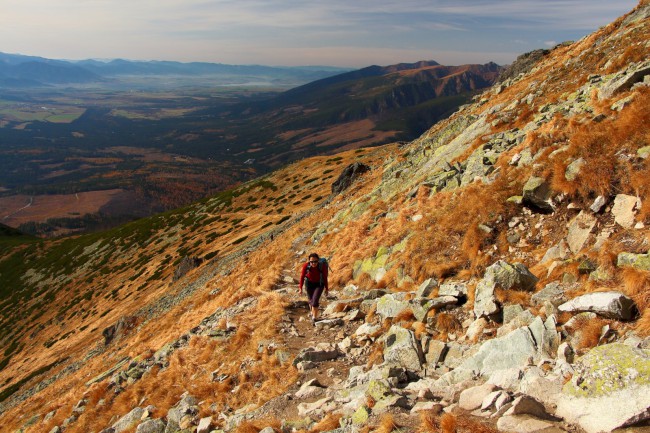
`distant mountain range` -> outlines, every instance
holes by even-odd
[[[129,76],[144,76],[209,77],[221,79],[224,85],[259,81],[282,84],[287,83],[296,85],[349,71],[351,69],[325,66],[277,67],[257,65],[232,65],[217,63],[196,62],[186,63],[171,61],[133,61],[118,59],[108,61],[88,60],[76,61],[56,60],[39,57],[4,53],[0,53],[0,87],[11,88],[25,88],[67,84],[67,85],[95,83],[99,84]]]

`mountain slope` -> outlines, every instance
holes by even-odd
[[[525,74],[506,80],[412,142],[303,160],[232,191],[179,210],[129,224],[109,232],[6,249],[0,262],[0,274],[16,291],[2,294],[2,429],[46,432],[66,424],[66,432],[135,429],[137,424],[175,431],[201,424],[230,431],[290,431],[367,431],[372,429],[437,431],[453,424],[457,432],[510,430],[524,422],[559,431],[604,431],[647,420],[647,363],[650,329],[647,254],[649,248],[650,102],[648,51],[650,4],[643,0],[634,12],[574,44],[556,47]],[[328,318],[315,330],[304,318],[304,302],[297,297],[296,275],[307,253],[314,250],[329,258],[333,269],[330,284],[336,300],[326,300]],[[563,301],[615,291],[625,312],[586,306],[571,310]],[[352,161],[371,167],[342,192],[330,195],[332,183]],[[598,355],[608,356],[605,369],[589,362]],[[477,397],[492,383],[493,402]],[[303,385],[314,378],[328,389]],[[422,416],[409,413],[422,402]],[[444,405],[456,413],[440,415]]]

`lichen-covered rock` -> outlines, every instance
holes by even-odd
[[[650,254],[636,254],[625,252],[618,254],[617,262],[617,266],[627,266],[646,271],[650,271]]]
[[[477,286],[475,293],[474,311],[475,317],[489,317],[494,315],[500,311],[500,307],[495,296],[495,291],[497,287],[506,290],[522,290],[529,291],[534,289],[538,279],[521,263],[510,264],[502,260],[500,260],[487,268],[484,277]]]
[[[507,290],[511,289],[529,291],[534,289],[537,282],[538,278],[529,271],[523,264],[519,263],[509,264],[501,259],[486,269],[485,278],[493,280],[498,287]]]
[[[386,363],[399,365],[410,371],[417,372],[421,372],[424,358],[419,341],[415,338],[415,334],[411,331],[396,325],[393,325],[385,336],[384,359]]]
[[[535,209],[545,212],[554,212],[554,207],[551,202],[552,191],[548,183],[545,179],[537,177],[531,177],[524,186],[523,191],[523,203]]]
[[[564,387],[563,392],[571,395],[585,397],[596,397],[604,395],[633,386],[650,386],[650,350],[636,348],[620,343],[614,343],[594,348],[574,364],[575,375]]]
[[[159,419],[150,419],[141,423],[136,430],[136,433],[163,433],[166,427],[165,423]]]
[[[572,378],[563,388],[562,396],[558,402],[557,414],[572,423],[578,424],[589,433],[608,431],[638,423],[650,419],[650,350],[635,348],[619,343],[615,343],[596,347],[574,364],[575,372]]]
[[[554,282],[546,285],[543,289],[536,293],[531,297],[531,301],[532,305],[543,305],[547,301],[556,306],[560,305],[567,301],[565,290],[560,284]]]
[[[141,419],[144,409],[139,407],[135,407],[135,408],[118,420],[112,427],[115,433],[119,433],[128,429],[136,425]]]

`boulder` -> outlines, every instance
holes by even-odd
[[[570,312],[574,313],[581,312],[593,312],[604,317],[619,320],[630,320],[636,315],[636,307],[632,299],[619,292],[612,291],[606,292],[598,292],[586,294],[575,298],[559,306],[559,310],[563,312]]]
[[[532,294],[531,301],[532,305],[536,306],[543,305],[547,301],[555,306],[559,306],[567,301],[565,290],[559,283],[554,282],[548,284],[541,290],[533,295]]]
[[[538,278],[534,275],[521,263],[510,264],[502,260],[499,260],[487,268],[484,277],[477,286],[475,296],[474,311],[475,317],[489,317],[494,315],[500,311],[500,307],[494,294],[496,287],[506,290],[522,290],[529,291],[534,289],[537,282]]]
[[[425,356],[426,364],[435,368],[444,358],[447,349],[447,345],[443,342],[438,340],[431,340],[428,345],[427,350]]]
[[[645,271],[650,271],[650,254],[636,254],[627,252],[623,252],[618,255],[617,260],[617,266],[622,267],[630,267],[638,269]]]
[[[634,224],[636,211],[634,210],[640,207],[639,199],[634,196],[620,194],[615,197],[614,204],[611,211],[617,224],[624,228],[631,228]]]
[[[486,269],[484,279],[491,279],[500,288],[507,290],[511,289],[516,290],[529,291],[534,290],[538,278],[529,271],[523,264],[519,263],[509,264],[501,259]]]
[[[317,363],[336,359],[339,355],[339,354],[336,344],[321,343],[315,347],[311,347],[302,349],[293,361],[293,365],[297,365],[299,363],[304,361]]]
[[[625,69],[623,72],[616,75],[607,83],[600,88],[599,93],[599,100],[608,99],[616,94],[630,89],[635,84],[643,81],[645,76],[647,76],[650,72],[650,62],[646,61],[639,63],[630,65],[630,67]]]
[[[467,284],[463,282],[446,282],[440,286],[438,292],[438,296],[453,296],[459,299],[463,299],[467,297]]]
[[[471,411],[481,408],[482,404],[486,397],[495,391],[496,387],[490,383],[486,383],[481,385],[469,388],[461,392],[459,400],[459,407],[464,410]]]
[[[420,298],[428,298],[434,290],[438,285],[438,281],[434,278],[429,278],[421,284],[416,292],[416,296]]]
[[[159,419],[150,419],[141,423],[136,429],[136,433],[163,433],[166,427],[165,423]]]
[[[538,418],[550,418],[543,404],[531,397],[526,395],[522,395],[514,399],[510,408],[505,412],[505,416],[523,415],[524,414],[534,416]]]
[[[200,420],[198,425],[196,429],[196,433],[209,433],[213,424],[212,423],[212,418],[210,417],[205,417]]]
[[[557,244],[547,250],[540,263],[545,263],[554,261],[559,260],[565,260],[569,257],[570,251],[569,245],[564,239]]]
[[[379,299],[377,303],[376,312],[383,320],[396,317],[401,313],[405,311],[410,310],[418,321],[424,321],[431,310],[435,308],[440,308],[449,305],[457,304],[458,299],[452,296],[442,296],[431,299],[423,298],[418,298],[410,300],[401,300],[398,295],[388,294]]]
[[[570,163],[567,167],[565,171],[565,176],[566,180],[571,181],[575,181],[578,177],[582,168],[586,162],[583,158],[578,158]]]
[[[415,334],[411,331],[394,324],[385,335],[384,344],[384,359],[387,364],[395,364],[403,367],[410,371],[417,372],[421,372],[424,358],[419,341],[415,338]]]
[[[554,424],[548,421],[538,419],[528,415],[508,415],[500,418],[497,422],[497,428],[499,431],[515,433],[559,433],[565,431],[556,427],[554,430]]]
[[[642,422],[650,419],[650,350],[636,348],[620,343],[613,343],[594,348],[574,364],[575,372],[571,380],[564,385],[563,392],[557,404],[557,414],[569,422],[577,424],[589,433],[608,431]]]
[[[487,320],[483,317],[479,317],[479,318],[473,321],[468,328],[466,332],[466,337],[468,341],[478,341],[481,336],[482,336],[484,331],[488,324]]]
[[[554,211],[554,207],[551,202],[552,192],[548,183],[545,179],[537,177],[531,177],[526,183],[523,188],[523,198],[522,200],[523,204],[541,212],[550,213]]]
[[[364,173],[368,172],[371,168],[367,165],[359,162],[355,162],[355,163],[348,165],[341,173],[338,178],[334,182],[331,187],[332,194],[336,195],[340,193],[346,189],[359,177]]]
[[[186,393],[177,404],[173,408],[168,411],[167,418],[168,420],[179,425],[183,416],[190,414],[191,415],[197,414],[199,409],[198,406],[198,400],[194,397]]]
[[[582,211],[572,219],[568,226],[568,231],[567,240],[570,250],[575,254],[579,253],[585,245],[591,233],[597,222],[595,217],[586,212]]]
[[[475,290],[474,309],[473,307],[474,316],[477,318],[485,317],[489,318],[493,317],[500,312],[500,305],[497,300],[495,295],[496,283],[492,280],[484,278],[478,284]]]
[[[129,412],[112,425],[113,430],[114,428],[114,433],[119,433],[133,427],[141,421],[142,416],[144,412],[144,408],[136,407]]]

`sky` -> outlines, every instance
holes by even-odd
[[[93,58],[104,59],[199,61],[232,64],[284,65],[288,66],[323,65],[354,67],[432,60],[447,65],[495,62],[502,65],[510,63],[520,54],[539,48],[549,48],[566,40],[577,40],[629,11],[637,5],[637,0],[317,0],[0,0],[0,52],[73,60]]]

